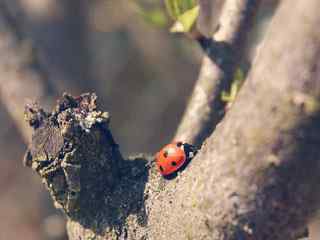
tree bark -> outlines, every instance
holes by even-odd
[[[293,239],[303,229],[318,207],[319,196],[320,170],[319,158],[320,130],[318,123],[320,119],[320,33],[316,30],[320,23],[318,11],[320,4],[319,0],[297,1],[292,9],[292,1],[284,0],[277,12],[247,80],[242,88],[236,101],[222,122],[204,144],[198,154],[179,175],[169,181],[161,178],[152,162],[145,166],[144,156],[140,156],[131,161],[124,161],[112,151],[111,136],[104,147],[97,141],[90,141],[90,151],[79,151],[83,154],[72,153],[75,158],[65,158],[57,152],[58,148],[52,148],[54,158],[62,158],[69,162],[74,160],[86,163],[92,158],[95,167],[100,155],[102,160],[102,166],[109,170],[101,176],[93,174],[76,180],[85,188],[86,194],[78,194],[73,208],[62,206],[69,216],[68,229],[70,239],[195,239]],[[76,117],[78,113],[84,114],[69,123],[77,123],[85,128],[77,128],[88,137],[75,142],[75,149],[86,149],[87,139],[91,139],[89,135],[95,133],[93,140],[99,135],[100,124],[87,124],[98,122],[99,115],[96,110],[88,108],[67,97],[69,103],[60,105],[50,116],[58,119],[58,124],[53,121],[55,134],[60,142],[66,144],[73,139],[68,133],[70,129],[63,121],[69,119],[67,112],[73,111]],[[39,150],[31,148],[35,162],[41,166],[43,155]],[[73,190],[72,181],[60,192]],[[95,183],[98,187],[86,188],[87,181]],[[97,171],[88,164],[84,171]],[[66,139],[62,141],[57,131],[62,131]],[[34,166],[43,178],[48,176],[38,171],[42,169]],[[64,171],[64,179],[68,179],[70,172]],[[119,165],[112,164],[106,167],[117,158]],[[48,185],[55,194],[54,185]],[[87,110],[83,113],[80,106],[84,106]],[[67,144],[61,147],[63,153]]]
[[[319,128],[316,123],[319,118],[319,34],[316,30],[320,19],[316,10],[319,6],[319,1],[300,2],[293,12],[289,0],[283,2],[275,17],[248,79],[235,104],[217,130],[205,143],[199,154],[193,161],[189,171],[184,174],[174,192],[175,198],[168,214],[163,216],[171,231],[165,230],[159,231],[179,239],[178,234],[183,235],[183,231],[173,235],[177,225],[189,226],[183,229],[196,239],[201,239],[197,232],[209,231],[212,239],[292,239],[306,224],[309,217],[314,214],[317,207],[318,193],[313,190],[319,188],[319,151],[317,151]],[[194,212],[189,211],[193,207],[201,210],[195,221]],[[169,204],[164,200],[160,205],[160,209]],[[179,204],[184,201],[186,208],[181,208]],[[175,186],[170,183],[169,192]]]
[[[209,46],[204,46],[207,56],[203,60],[201,70],[193,92],[181,122],[174,138],[176,140],[185,141],[200,146],[203,140],[211,134],[217,123],[223,118],[225,103],[221,99],[221,95],[222,91],[227,91],[230,87],[235,71],[240,63],[242,52],[246,44],[246,36],[250,29],[259,5],[261,0],[247,1],[249,0],[229,0],[224,3],[224,8],[220,20],[220,29],[214,34],[212,42],[205,40]]]

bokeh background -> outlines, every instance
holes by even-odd
[[[197,43],[183,35],[169,33],[170,20],[165,14],[163,3],[159,0],[132,1],[128,0],[1,0],[0,7],[0,25],[4,23],[12,33],[17,35],[21,44],[32,48],[30,58],[37,58],[41,70],[48,76],[40,81],[46,90],[41,100],[47,108],[53,107],[57,97],[66,92],[76,95],[85,92],[92,91],[97,93],[100,106],[111,114],[112,119],[111,126],[116,141],[120,144],[122,153],[126,156],[130,153],[145,152],[153,153],[172,138],[180,120],[197,77],[203,53]],[[12,118],[12,109],[6,98],[2,97],[0,107],[0,239],[49,240],[67,240],[64,224],[64,218],[60,212],[54,209],[50,200],[38,177],[31,170],[22,167],[22,158],[28,142],[28,135],[25,123]],[[263,10],[259,12],[258,21],[251,34],[246,60],[251,59],[268,20],[272,14],[277,1],[273,0],[263,0]],[[29,98],[34,100],[34,95],[25,88],[23,74],[15,86],[17,94],[22,91]],[[12,79],[8,78],[5,82],[1,82],[0,88],[3,92]],[[19,108],[13,110],[23,112],[23,103],[18,103]],[[4,35],[4,31],[0,26],[0,44]]]

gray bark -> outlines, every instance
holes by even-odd
[[[201,70],[188,105],[174,138],[175,140],[186,141],[192,144],[201,145],[204,139],[209,136],[223,116],[224,112],[224,108],[226,103],[221,100],[221,92],[229,89],[235,72],[241,60],[242,52],[246,44],[246,36],[250,29],[260,2],[260,0],[249,1],[247,0],[229,0],[225,2],[223,11],[220,20],[220,28],[214,35],[211,44],[205,49],[208,56],[203,59]]]
[[[161,178],[152,162],[145,167],[145,156],[140,156],[130,161],[123,161],[114,150],[111,136],[103,140],[107,145],[101,146],[98,140],[100,124],[95,125],[99,116],[94,108],[87,108],[85,104],[73,104],[74,100],[68,98],[66,104],[60,104],[51,117],[60,119],[53,129],[59,142],[69,142],[60,140],[59,130],[66,140],[72,141],[73,125],[87,126],[82,131],[86,136],[83,141],[75,141],[73,156],[66,158],[56,153],[59,148],[51,147],[51,160],[59,164],[59,157],[70,163],[86,163],[92,159],[95,167],[101,155],[103,169],[109,169],[102,175],[90,174],[90,178],[80,175],[80,182],[87,194],[78,194],[72,208],[61,205],[69,217],[68,230],[70,239],[203,239],[294,239],[301,231],[318,208],[319,196],[320,170],[319,158],[320,130],[318,123],[320,119],[320,33],[316,30],[320,23],[318,11],[320,4],[319,0],[301,1],[296,2],[296,7],[292,9],[292,1],[284,0],[277,12],[247,80],[242,88],[236,101],[214,133],[206,140],[198,154],[185,169],[175,178],[169,181]],[[27,157],[29,164],[36,163],[41,165],[44,156],[36,146],[37,140],[31,146],[32,159]],[[65,120],[69,119],[67,112],[74,112],[75,117],[84,106],[87,111],[65,126]],[[59,192],[68,192],[74,185],[72,181],[63,188]],[[90,151],[83,151],[91,134],[94,141],[90,141]],[[54,186],[61,188],[59,184],[47,186],[54,195]],[[41,168],[36,168],[42,178],[46,177]],[[93,168],[83,168],[83,172],[98,171]],[[70,174],[67,170],[61,176],[66,180]],[[95,183],[97,187],[87,188],[86,184]],[[64,203],[68,203],[68,198],[58,198]],[[32,117],[39,119],[46,115],[40,114]],[[91,118],[83,118],[88,113]],[[62,154],[66,147],[61,147]],[[118,158],[118,165],[113,162]],[[46,149],[50,153],[49,144]],[[105,182],[106,188],[102,187]]]
[[[319,119],[319,51],[320,47],[318,25],[320,20],[317,10],[319,6],[319,1],[300,2],[293,10],[290,5],[292,1],[283,1],[281,8],[277,11],[265,41],[254,64],[253,68],[234,105],[214,134],[206,141],[198,156],[192,161],[191,166],[180,181],[174,192],[175,199],[168,214],[164,217],[171,231],[160,231],[179,239],[174,233],[177,225],[187,226],[184,231],[194,238],[199,239],[198,232],[209,231],[211,239],[292,239],[303,229],[308,219],[317,209],[319,194],[315,191],[319,186],[319,152],[316,148],[319,144],[319,127],[317,123]],[[165,201],[160,204],[160,209],[169,204]],[[193,218],[198,209],[201,209],[197,218]],[[183,202],[187,207],[179,206]],[[195,210],[189,211],[193,206]]]

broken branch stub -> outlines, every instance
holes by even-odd
[[[95,216],[99,212],[99,207],[104,201],[103,196],[107,193],[111,192],[119,180],[119,165],[122,160],[122,157],[114,140],[109,129],[109,116],[107,112],[98,111],[96,103],[96,95],[87,93],[75,98],[65,93],[51,113],[46,112],[36,104],[27,105],[25,109],[25,119],[33,129],[32,141],[25,155],[24,162],[26,166],[30,167],[39,174],[43,182],[49,191],[56,207],[63,209],[68,216],[73,219],[81,219]]]

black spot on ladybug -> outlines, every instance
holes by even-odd
[[[164,170],[162,166],[159,167],[161,172],[165,171]]]
[[[178,164],[174,161],[172,161],[171,164],[172,166],[176,166]]]
[[[164,151],[164,154],[163,154],[166,159],[168,156],[168,151]]]

